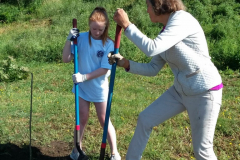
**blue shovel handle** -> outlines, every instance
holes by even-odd
[[[108,125],[110,113],[111,107],[112,98],[113,94],[114,83],[116,68],[117,63],[115,63],[112,65],[111,74],[109,88],[108,98],[106,111],[104,127],[103,136],[102,140],[100,156],[99,160],[104,160],[105,150],[106,146],[106,142],[108,130]],[[117,25],[116,29],[115,40],[114,50],[114,54],[116,54],[120,51],[119,50],[121,35],[121,30],[122,30],[121,26]]]
[[[76,132],[76,147],[79,153],[80,154],[78,159],[84,160],[88,160],[88,158],[82,150],[81,151],[80,144],[80,124],[79,107],[79,90],[78,83],[76,83],[74,84],[75,88],[75,118],[76,124],[75,128]],[[74,50],[74,72],[75,74],[78,73],[78,52],[77,41],[77,37],[75,37],[73,42]],[[73,28],[77,28],[77,19],[73,19],[72,24],[73,22]]]

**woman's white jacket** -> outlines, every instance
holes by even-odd
[[[210,57],[206,40],[204,33],[199,23],[192,15],[187,12],[181,10],[173,13],[170,16],[167,24],[164,31],[158,35],[155,39],[151,39],[146,36],[132,23],[125,31],[125,35],[143,52],[148,56],[152,58],[150,63],[138,63],[130,60],[130,73],[138,74],[148,76],[155,76],[161,70],[165,63],[168,63],[174,75],[174,85],[177,91],[181,94],[188,95],[186,96],[196,95],[204,92],[222,83],[221,77],[217,69],[212,62]]]

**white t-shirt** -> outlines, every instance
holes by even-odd
[[[96,40],[91,37],[91,45],[90,47],[88,36],[89,36],[89,32],[84,32],[79,34],[78,41],[78,70],[81,74],[85,74],[90,73],[100,68],[104,68],[109,69],[108,73],[94,79],[85,81],[81,83],[79,83],[79,96],[82,98],[87,101],[94,102],[102,102],[107,101],[109,88],[108,85],[108,76],[109,76],[111,71],[110,71],[112,66],[108,63],[108,58],[107,56],[109,52],[114,51],[114,44],[112,40],[108,39],[104,46],[103,45],[102,40]],[[74,94],[75,92],[75,88],[74,86],[72,90]],[[72,46],[72,53],[74,53],[74,49]]]

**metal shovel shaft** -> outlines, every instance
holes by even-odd
[[[79,89],[78,85],[80,84],[76,83],[74,84],[75,88],[75,120],[76,124],[75,128],[76,132],[76,147],[79,153],[80,154],[78,159],[87,160],[88,158],[83,152],[80,147],[80,124],[79,107]],[[74,50],[74,72],[75,74],[78,73],[78,52],[77,41],[77,37],[76,37],[73,42]],[[73,22],[73,28],[77,28],[77,19],[73,19],[72,24]]]
[[[116,68],[116,64],[115,62],[112,66],[110,80],[109,89],[107,105],[105,119],[103,135],[101,147],[100,156],[99,160],[104,160],[105,150],[106,146],[106,142],[108,130],[108,124],[110,115],[111,105],[113,93],[114,83]],[[114,54],[116,54],[120,51],[119,50],[121,35],[121,26],[117,25],[116,29],[115,40],[114,50]]]

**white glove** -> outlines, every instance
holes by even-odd
[[[72,28],[69,33],[68,38],[67,36],[67,40],[71,41],[75,41],[73,40],[79,36],[79,29],[77,28]]]
[[[72,75],[72,79],[74,83],[78,83],[83,82],[87,80],[86,74],[83,75],[78,72],[78,73]]]

